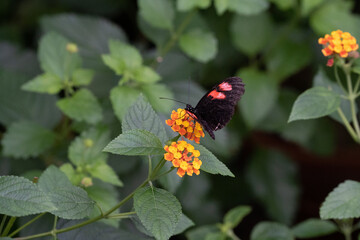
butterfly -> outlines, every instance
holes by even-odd
[[[240,77],[229,77],[224,80],[220,83],[216,85],[203,96],[194,108],[190,104],[186,104],[185,110],[190,116],[200,123],[213,139],[215,139],[215,136],[213,132],[223,128],[231,119],[234,113],[236,104],[240,100],[242,96],[245,92],[245,85]]]

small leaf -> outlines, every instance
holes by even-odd
[[[89,123],[94,124],[102,120],[102,110],[100,105],[98,101],[94,95],[90,91],[86,89],[81,89],[75,93],[72,97],[62,99],[57,102],[58,107],[69,117],[79,121],[84,121]]]
[[[62,80],[57,76],[51,73],[45,73],[43,74],[38,76],[23,85],[22,85],[21,89],[23,90],[41,93],[55,94],[62,90],[64,86]]]
[[[211,3],[211,1],[209,0],[178,0],[177,3],[177,9],[180,11],[187,11],[198,8],[200,9],[204,9],[209,7]]]
[[[141,87],[142,90],[144,94],[154,109],[159,112],[168,113],[172,110],[173,105],[174,104],[170,102],[159,98],[160,97],[169,98],[173,98],[173,94],[171,90],[164,84],[146,84]]]
[[[12,176],[0,176],[0,213],[12,216],[17,216],[17,217],[40,213],[49,211],[56,210],[56,208],[53,204],[48,196],[36,185],[27,179],[22,177]]]
[[[208,233],[206,236],[205,240],[225,240],[227,239],[227,235],[225,233],[221,232],[211,232],[213,233]]]
[[[94,71],[90,69],[85,69],[79,68],[74,71],[72,77],[72,81],[75,86],[86,86],[90,84],[92,80],[94,75]]]
[[[175,12],[174,14],[174,8],[172,2],[167,0],[154,0],[150,2],[151,1],[145,0],[138,0],[138,5],[140,10],[140,14],[144,20],[145,20],[154,27],[162,29],[166,29],[170,30],[173,29],[173,24]]]
[[[228,9],[236,12],[241,15],[252,15],[257,14],[264,11],[268,8],[270,4],[267,0],[229,0],[228,5]]]
[[[315,87],[307,90],[298,97],[293,106],[288,122],[305,119],[312,119],[322,117],[330,114],[334,112],[340,105],[340,95],[326,88],[322,87]]]
[[[141,95],[133,105],[129,109],[122,122],[122,128],[123,132],[135,129],[141,129],[146,130],[154,134],[159,137],[163,144],[168,140],[167,137],[164,126],[158,115],[154,111],[149,103],[145,101],[143,96]]]
[[[320,215],[321,219],[339,219],[356,218],[360,218],[360,203],[358,200],[360,197],[360,183],[355,181],[350,180],[346,180],[346,181],[338,185],[333,191],[329,193],[322,205],[320,209]]]
[[[174,233],[174,235],[176,235],[182,233],[189,228],[195,225],[193,221],[186,216],[187,215],[182,214],[178,223],[176,226]]]
[[[163,240],[167,239],[175,233],[176,227],[180,220],[181,214],[181,206],[175,196],[165,190],[153,187],[144,187],[137,191],[134,196],[134,207],[137,214],[145,228],[149,231],[154,235],[156,239]]]
[[[142,66],[138,68],[137,68],[134,73],[134,80],[135,80],[142,83],[149,84],[157,82],[162,78],[151,68],[146,66]]]
[[[196,60],[203,63],[207,62],[215,57],[217,52],[217,40],[213,34],[209,32],[206,32],[201,29],[194,29],[184,34],[180,37],[179,42],[181,49],[188,55]]]
[[[293,235],[289,229],[284,225],[278,223],[272,222],[260,222],[252,230],[250,239],[253,240],[293,240],[295,239]]]
[[[68,77],[70,77],[73,71],[81,65],[81,59],[77,53],[72,53],[66,50],[66,45],[71,42],[56,32],[51,32],[42,37],[40,41],[39,51],[38,54],[40,63],[42,68],[45,72],[50,73],[58,77],[63,80]]]
[[[128,109],[136,100],[140,94],[141,92],[137,89],[126,86],[117,86],[112,89],[111,90],[110,94],[110,98],[115,114],[121,122],[123,118],[128,110]]]
[[[107,163],[103,161],[96,162],[89,170],[90,175],[101,180],[105,182],[110,183],[116,186],[123,186],[123,184],[122,182],[116,174],[115,172]]]
[[[290,9],[296,6],[296,0],[269,0],[269,2],[273,2],[280,10],[285,11]]]
[[[216,233],[219,232],[219,228],[217,226],[213,225],[204,225],[206,226],[202,226],[194,228],[186,232],[186,236],[188,240],[195,240],[202,239],[206,239],[206,236],[212,233]]]
[[[308,219],[293,227],[292,230],[293,234],[298,238],[314,238],[323,236],[331,234],[337,232],[338,230],[337,226],[332,222],[318,219]]]
[[[249,214],[251,211],[252,210],[250,206],[239,206],[237,207],[232,209],[228,212],[226,214],[224,218],[224,224],[228,226],[232,229],[236,227],[242,220],[245,216]]]
[[[215,0],[214,3],[216,11],[218,15],[222,15],[227,9],[228,8],[229,0]]]
[[[13,124],[9,127],[4,135],[2,140],[3,150],[4,155],[9,156],[25,158],[38,156],[50,148],[54,144],[56,136],[52,131],[48,130],[37,124],[30,122],[24,122],[17,122]]]
[[[39,179],[38,185],[44,192],[48,194],[51,200],[57,209],[49,212],[55,215],[65,219],[80,219],[89,216],[94,207],[94,203],[88,196],[86,192],[82,188],[74,186],[71,183],[64,173],[54,166],[49,166],[44,172]]]
[[[131,130],[123,133],[109,143],[104,149],[104,151],[109,152],[116,154],[133,156],[138,155],[156,155],[164,153],[164,151],[160,139],[152,133],[145,130],[135,129],[137,130]]]
[[[165,45],[167,41],[170,37],[170,34],[168,30],[162,29],[157,28],[153,26],[143,19],[139,13],[138,12],[137,17],[138,26],[141,31],[146,37],[146,38],[154,43],[159,49]]]
[[[227,168],[225,164],[224,164],[214,155],[202,145],[196,145],[196,149],[200,151],[200,155],[199,159],[203,162],[202,163],[200,170],[213,174],[220,174],[224,176],[226,176],[235,177],[233,173]]]

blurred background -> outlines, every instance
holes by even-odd
[[[210,33],[216,44],[208,50],[216,52],[204,60],[193,56],[176,42],[165,52],[164,48],[170,39],[165,30],[154,29],[140,16],[137,1],[129,0],[78,1],[64,0],[0,0],[0,72],[21,74],[21,84],[41,73],[37,55],[40,37],[46,32],[56,31],[77,44],[85,66],[94,69],[103,69],[107,67],[96,65],[92,59],[108,52],[106,34],[96,53],[97,43],[93,40],[100,39],[97,27],[83,25],[77,29],[72,24],[72,17],[89,17],[106,21],[115,29],[120,39],[136,47],[142,54],[145,64],[153,67],[162,78],[161,82],[167,87],[175,99],[195,105],[207,90],[226,77],[237,75],[244,79],[246,91],[232,120],[227,127],[216,133],[215,142],[207,136],[202,142],[235,174],[235,178],[207,174],[203,172],[198,176],[178,178],[173,174],[173,182],[163,182],[164,187],[173,192],[181,202],[184,212],[198,225],[212,224],[220,221],[228,210],[238,205],[251,205],[253,210],[235,231],[242,239],[248,239],[253,226],[260,221],[271,220],[291,226],[305,219],[319,217],[319,207],[329,192],[340,183],[347,179],[360,181],[360,148],[350,137],[342,124],[334,117],[287,123],[291,108],[297,96],[313,85],[314,78],[324,78],[333,79],[332,69],[326,67],[326,58],[322,56],[317,39],[334,30],[348,31],[359,40],[360,36],[360,1],[322,0],[259,0],[260,5],[252,6],[239,5],[223,10],[212,3],[209,7],[181,11],[175,10],[175,29],[182,24],[190,11],[194,12],[184,31],[195,27]],[[0,140],[11,124],[24,118],[37,119],[34,115],[42,105],[20,100],[23,93],[18,84],[2,75],[0,90]],[[0,155],[0,175],[26,175],[30,171],[40,171],[50,164],[60,165],[67,162],[66,147],[58,151],[55,160],[38,157],[20,158],[6,154]],[[100,72],[89,87],[100,101],[104,110],[105,121],[110,127],[112,138],[121,133],[120,123],[111,111],[109,100],[110,89],[116,85],[118,78],[109,68]],[[123,188],[114,189],[120,197],[131,191],[146,175],[146,167],[141,159],[109,155],[109,162],[125,184]],[[162,107],[153,106],[162,116],[164,120],[170,116],[170,110],[182,106],[163,99]],[[53,123],[49,126],[55,130],[61,121],[61,113],[44,108],[47,112],[40,116],[52,115]],[[13,117],[7,117],[4,105],[8,105],[10,100],[14,103]],[[18,109],[17,103],[34,113],[24,114]],[[15,95],[5,97],[5,93],[13,88]],[[42,97],[35,100],[41,103],[50,99]],[[320,239],[339,239],[337,235]],[[88,47],[87,52],[81,52],[83,46]],[[78,133],[74,131],[72,137],[76,137]],[[161,96],[162,92],[158,91],[156,95]],[[184,235],[175,238],[185,239]]]

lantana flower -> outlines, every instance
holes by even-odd
[[[166,124],[170,126],[171,126],[172,130],[179,133],[182,136],[190,140],[194,140],[196,143],[200,143],[200,138],[205,136],[202,126],[197,122],[183,109],[180,108],[175,111],[173,110],[171,115],[171,119],[166,120]]]
[[[334,57],[347,58],[349,55],[356,58],[360,55],[356,52],[356,51],[359,47],[356,41],[356,40],[350,33],[341,31],[342,30],[335,30],[337,31],[332,31],[330,35],[326,34],[325,36],[318,39],[318,43],[324,46],[322,50],[323,55],[326,57],[330,57],[327,63],[327,66],[332,66],[334,62]]]
[[[164,155],[165,160],[172,162],[173,166],[176,168],[178,168],[177,173],[178,176],[182,177],[186,174],[190,176],[194,174],[199,175],[200,173],[200,166],[202,165],[202,161],[198,157],[200,156],[200,152],[194,148],[194,146],[187,142],[182,140],[178,140],[180,141],[173,142],[169,145],[165,145],[163,149],[167,152]]]

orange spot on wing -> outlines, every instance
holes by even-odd
[[[227,82],[224,82],[219,85],[219,89],[222,91],[231,91],[232,89],[232,85]]]
[[[211,91],[207,96],[210,96],[214,99],[224,99],[226,98],[225,94],[221,92],[218,92],[215,90]]]

